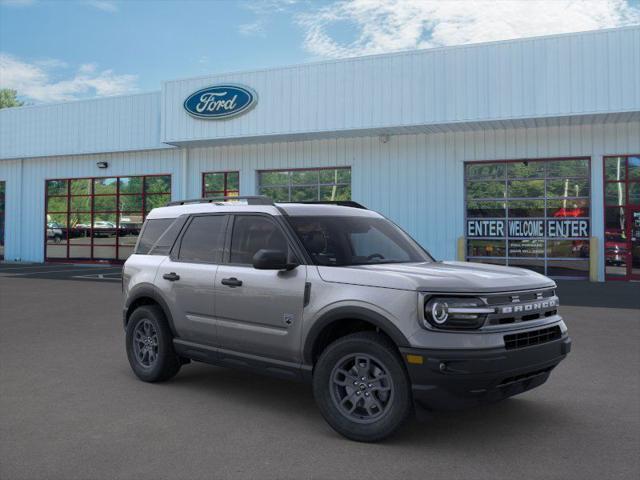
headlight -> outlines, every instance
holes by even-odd
[[[428,300],[425,304],[424,314],[425,322],[425,326],[432,326],[437,328],[454,329],[469,329],[478,328],[483,325],[487,315],[491,313],[495,313],[495,308],[487,307],[481,299],[475,298],[436,297]]]

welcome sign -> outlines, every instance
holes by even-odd
[[[188,114],[196,118],[216,120],[230,118],[245,113],[249,110],[254,107],[257,102],[257,94],[251,89],[245,86],[232,84],[210,86],[197,91],[188,96],[183,105]]]
[[[555,238],[589,238],[589,219],[511,219],[507,221],[502,219],[467,219],[467,237],[472,238],[502,238],[506,237],[515,238],[538,238],[542,237]]]

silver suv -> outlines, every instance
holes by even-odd
[[[172,203],[149,213],[134,253],[124,264],[123,278],[126,349],[131,368],[140,379],[152,383],[174,377],[183,364],[193,361],[254,370],[286,378],[312,382],[317,405],[326,420],[337,432],[357,441],[377,441],[393,433],[415,408],[419,413],[496,401],[540,386],[569,351],[571,343],[558,309],[554,281],[528,270],[483,264],[435,261],[417,242],[386,218],[353,202],[275,204],[267,197],[242,197],[242,202],[235,199],[202,199]]]

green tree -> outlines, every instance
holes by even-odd
[[[17,99],[17,91],[10,89],[4,88],[0,90],[0,109],[4,108],[17,107],[21,106],[25,103]]]

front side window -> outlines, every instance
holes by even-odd
[[[286,238],[280,227],[273,222],[266,218],[261,216],[246,216],[242,215],[236,217],[234,223],[231,244],[230,259],[230,263],[235,264],[252,264],[254,255],[261,249],[278,250],[288,253],[288,243]]]
[[[278,202],[327,201],[351,200],[351,168],[341,168],[314,169],[304,170],[286,170],[262,171],[258,173],[259,193],[267,196]]]
[[[391,222],[383,218],[370,217],[330,216],[293,216],[288,219],[310,256],[316,265],[335,266],[371,265],[385,263],[406,263],[432,261],[431,257],[414,241]]]
[[[185,262],[210,263],[220,263],[224,246],[224,240],[227,217],[223,215],[208,215],[194,217],[187,227],[181,241],[178,256],[178,260]]]

